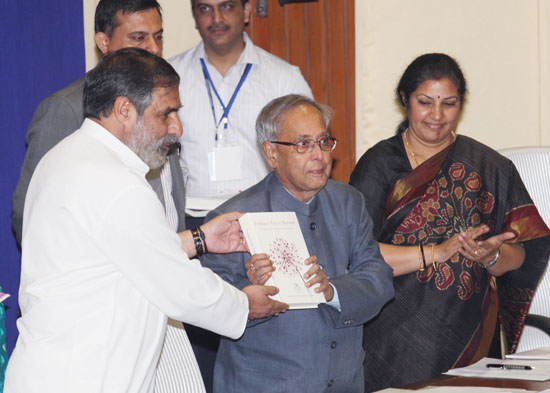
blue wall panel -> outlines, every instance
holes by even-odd
[[[16,186],[26,147],[25,140],[26,131],[36,107],[41,100],[56,90],[63,87],[84,74],[85,66],[83,15],[82,1],[72,0],[0,0],[0,84],[1,88],[0,107],[0,278],[4,291],[13,295],[5,302],[7,321],[8,351],[12,351],[17,337],[16,320],[18,313],[17,297],[20,273],[20,256],[11,227],[11,196]]]

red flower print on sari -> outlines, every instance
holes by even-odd
[[[489,225],[494,224],[483,216],[492,212],[495,205],[495,199],[493,195],[483,189],[483,184],[480,174],[474,171],[469,171],[462,163],[453,163],[446,172],[441,172],[428,186],[424,195],[419,198],[398,227],[392,238],[392,243],[398,245],[416,245],[421,243],[427,246],[434,243],[438,244],[472,226],[477,226],[484,222]],[[442,291],[451,289],[455,290],[459,300],[469,300],[473,294],[481,291],[481,283],[488,273],[477,263],[469,260],[457,253],[444,263],[440,263],[437,270],[431,265],[423,272],[416,271],[417,281],[428,284],[432,281],[438,290]]]

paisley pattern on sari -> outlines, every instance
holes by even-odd
[[[431,265],[427,269],[395,278],[396,298],[385,307],[377,318],[366,325],[364,333],[366,392],[432,378],[453,367],[468,365],[489,354],[491,348],[498,348],[499,324],[503,327],[511,351],[515,350],[534,291],[547,262],[550,251],[550,232],[540,217],[511,162],[487,147],[467,137],[459,136],[455,143],[415,169],[411,170],[400,135],[373,146],[360,160],[350,180],[365,195],[368,213],[379,218],[377,234],[379,242],[399,245],[438,244],[472,226],[487,224],[490,228],[487,238],[506,231],[513,231],[517,236],[512,242],[522,243],[526,251],[526,259],[522,267],[495,280],[481,265],[457,254],[436,269]],[[377,209],[383,209],[383,215],[376,213]]]

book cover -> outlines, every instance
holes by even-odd
[[[304,275],[309,269],[311,265],[305,265],[305,260],[310,256],[295,213],[291,212],[266,212],[264,213],[248,213],[242,216],[239,220],[241,227],[249,248],[252,254],[264,253],[268,254],[276,269],[266,284],[278,287],[280,292],[272,298],[289,304],[290,309],[316,308],[318,304],[326,302],[323,293],[314,293],[314,288],[306,288]]]

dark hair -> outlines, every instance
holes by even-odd
[[[101,59],[97,66],[87,73],[84,88],[84,116],[98,119],[102,116],[108,117],[111,113],[116,97],[123,96],[128,98],[136,108],[138,115],[142,116],[146,108],[151,104],[153,88],[178,86],[180,80],[179,76],[172,66],[165,60],[142,49],[134,48],[124,48],[107,55]]]
[[[455,85],[459,95],[460,105],[462,106],[465,94],[467,90],[465,78],[457,62],[451,57],[442,53],[428,53],[420,56],[413,60],[406,69],[401,78],[396,89],[397,98],[404,108],[408,108],[409,100],[412,93],[418,88],[420,84],[428,80],[440,80],[444,78],[450,79]],[[398,132],[404,131],[408,126],[408,119],[406,119],[398,126]]]
[[[100,0],[96,8],[95,15],[95,33],[104,32],[110,39],[114,31],[119,25],[120,23],[117,18],[117,14],[120,10],[124,14],[137,12],[152,9],[156,9],[161,17],[162,17],[160,4],[155,0]]]
[[[276,98],[263,107],[256,121],[256,131],[259,145],[263,145],[263,142],[277,140],[280,126],[284,123],[290,111],[302,105],[307,105],[317,109],[322,116],[326,128],[328,128],[332,115],[332,110],[327,106],[320,104],[306,96],[295,94],[291,94]]]
[[[195,0],[191,0],[191,6],[194,11],[195,4]],[[247,0],[242,0],[242,4],[244,8],[244,5],[249,1]]]

